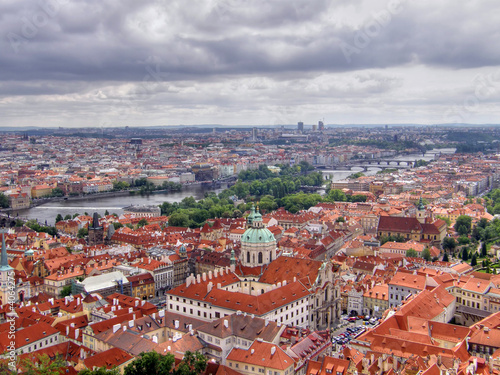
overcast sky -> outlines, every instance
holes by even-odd
[[[500,2],[496,0],[169,0],[162,1],[134,0],[1,0],[0,8],[0,126],[118,126],[199,124],[248,125],[296,124],[299,120],[311,125],[323,119],[326,124],[367,123],[500,123]]]

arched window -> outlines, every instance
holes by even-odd
[[[258,264],[262,264],[263,262],[263,256],[262,252],[259,252],[258,255]]]
[[[250,263],[250,253],[251,252],[247,251],[247,263]]]
[[[255,254],[252,254],[253,265],[254,263],[255,265]]]

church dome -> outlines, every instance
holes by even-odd
[[[275,238],[271,231],[266,228],[257,228],[254,227],[247,229],[244,233],[241,238],[241,243],[267,243],[275,241]]]

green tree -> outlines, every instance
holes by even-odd
[[[444,250],[448,250],[452,252],[454,251],[457,245],[457,244],[454,238],[452,237],[446,237],[443,239],[442,246]]]
[[[339,189],[333,189],[329,191],[329,192],[326,200],[332,202],[337,202],[335,201],[343,202],[347,201],[347,198],[343,191]]]
[[[207,366],[207,358],[201,354],[196,352],[197,353],[189,352],[191,351],[186,351],[184,356],[182,360],[174,371],[174,375],[198,375],[204,372]]]
[[[427,261],[431,261],[432,257],[429,249],[427,247],[422,251],[421,255],[423,259]]]
[[[472,257],[470,265],[473,267],[477,265],[477,256],[475,252]]]
[[[101,367],[101,368],[93,370],[87,369],[85,369],[79,372],[78,375],[120,375],[120,373],[117,369],[113,369],[109,370],[104,367]]]
[[[445,252],[442,259],[443,262],[449,262],[449,257],[447,252]]]
[[[188,227],[190,221],[188,215],[187,215],[183,213],[174,213],[169,217],[168,224],[169,226],[180,227]]]
[[[71,289],[72,291],[71,285],[66,285],[61,289],[60,296],[62,298],[66,296],[72,295],[71,294]]]
[[[20,367],[24,369],[23,374],[28,375],[62,375],[64,372],[64,368],[66,365],[65,361],[63,360],[61,356],[57,356],[55,360],[51,360],[47,354],[39,355],[38,353],[36,360],[34,360],[31,358],[26,358],[20,362]]]
[[[104,216],[108,216],[109,214],[109,212],[106,208],[104,215]]]
[[[67,214],[66,216],[65,214],[64,220],[71,220],[72,218],[73,217],[69,214]]]
[[[467,261],[469,258],[469,254],[468,249],[469,248],[465,247],[462,250],[462,252],[461,257],[463,261]]]
[[[406,251],[406,257],[410,257],[414,258],[418,257],[418,253],[415,249],[411,248],[410,249]]]
[[[86,228],[83,228],[79,229],[77,236],[79,238],[83,238],[88,235],[88,229]]]
[[[55,223],[59,222],[64,220],[62,215],[59,213],[58,213],[55,219]]]
[[[469,244],[470,243],[470,239],[466,236],[460,236],[458,239],[458,243],[461,245]]]
[[[457,219],[455,223],[454,229],[461,235],[469,235],[471,231],[471,228],[472,218],[466,215],[460,215]]]
[[[175,359],[173,354],[169,353],[166,355],[162,355],[154,351],[145,353],[143,351],[138,358],[125,367],[124,375],[166,375],[171,374],[175,363]]]
[[[58,187],[52,189],[50,196],[55,197],[61,197],[65,195],[62,189]]]
[[[486,257],[487,255],[487,247],[486,242],[483,242],[481,246],[481,257]]]
[[[149,224],[146,218],[142,218],[142,220],[141,218],[137,224],[138,227],[142,227]]]
[[[186,351],[183,358],[176,368],[174,355],[170,353],[163,355],[153,351],[154,352],[143,353],[125,368],[124,375],[198,375],[204,372],[207,366],[207,358],[199,353],[193,353],[189,351]]]
[[[115,222],[111,223],[113,224],[115,230],[119,229],[119,228],[123,227],[123,224],[119,222]]]

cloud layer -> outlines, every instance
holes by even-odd
[[[7,0],[0,3],[0,125],[77,126],[171,125],[208,123],[258,125],[288,124],[302,121],[313,124],[324,117],[327,123],[438,123],[445,122],[496,123],[499,114],[500,84],[500,37],[497,26],[500,16],[500,4],[492,0],[465,0],[459,3],[449,0],[291,0],[219,0],[159,1],[111,0],[104,2],[57,0]]]

